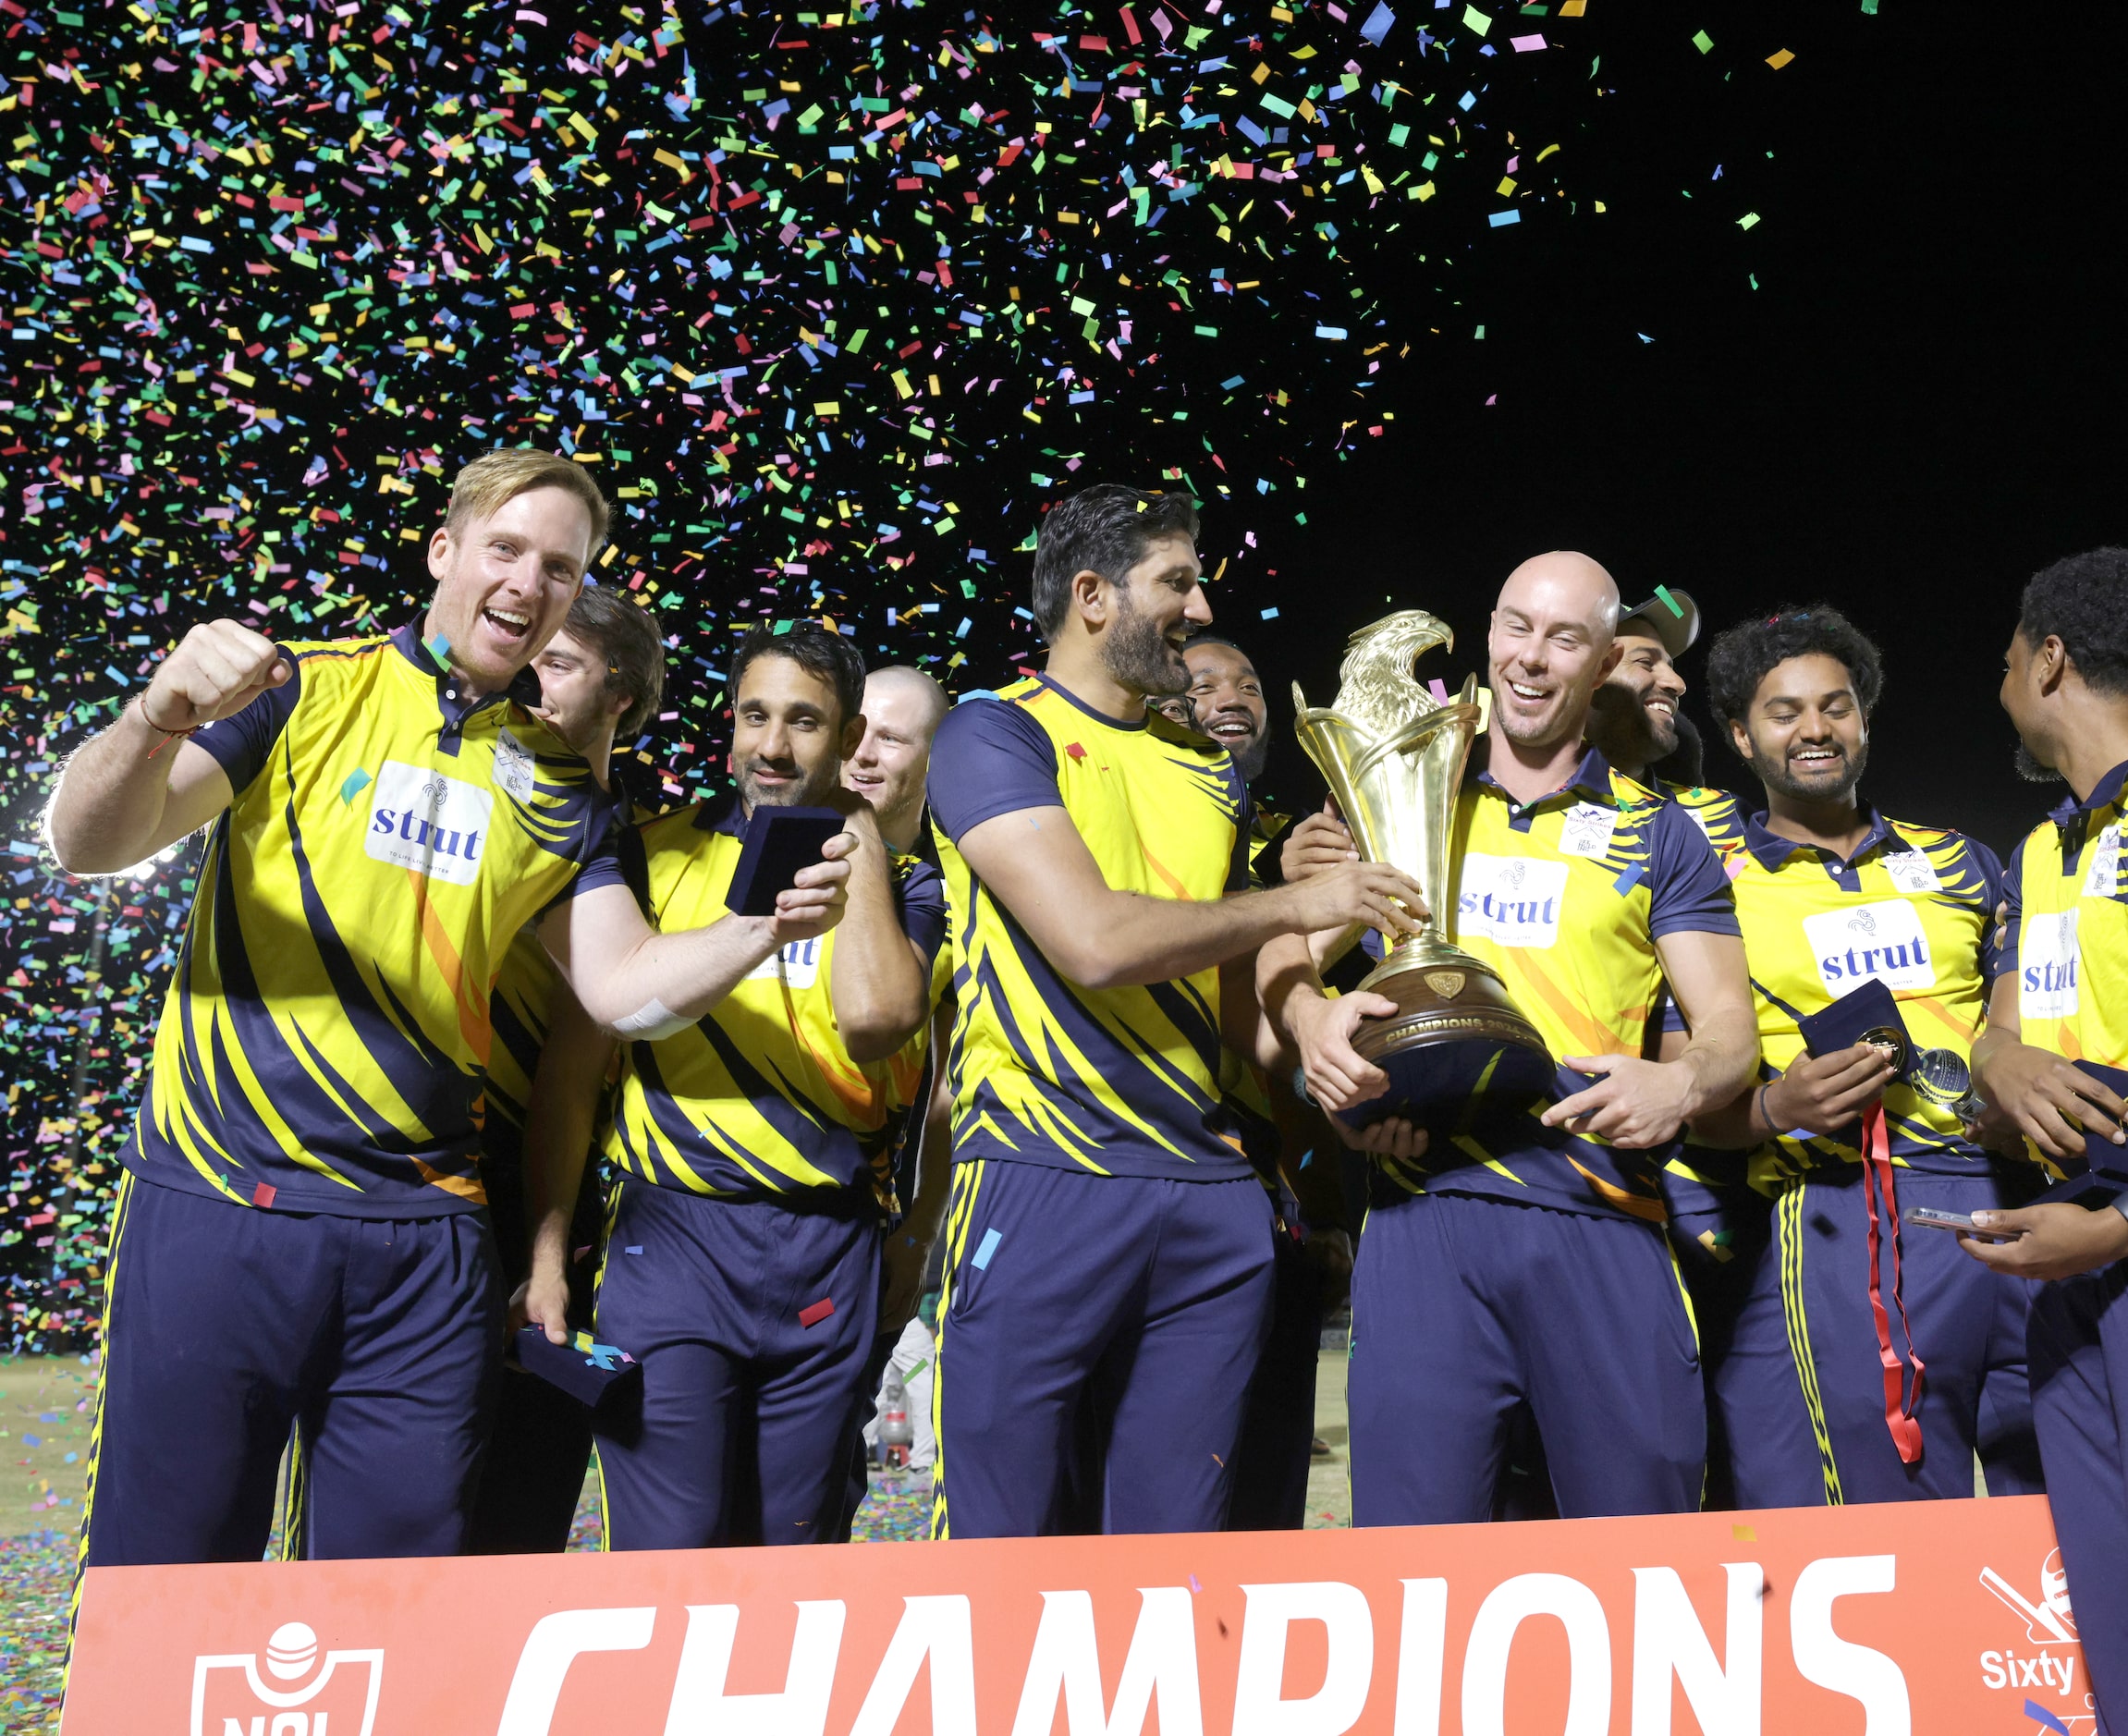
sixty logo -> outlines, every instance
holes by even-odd
[[[2035,1720],[2040,1730],[2060,1732],[2089,1731],[2096,1721],[2087,1688],[2081,1681],[2078,1634],[2059,1548],[2049,1554],[2038,1570],[2036,1597],[2029,1597],[1992,1567],[1983,1568],[1979,1582],[2003,1605],[2023,1631],[2002,1648],[1984,1650],[1979,1656],[1982,1681],[1987,1688],[2042,1694],[2051,1705],[2026,1696],[2023,1703],[2024,1716]]]
[[[394,760],[385,762],[375,779],[365,841],[368,855],[437,880],[470,885],[477,878],[481,853],[487,841],[495,798],[493,791],[431,769]]]

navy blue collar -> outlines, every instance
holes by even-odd
[[[504,690],[468,703],[459,697],[464,686],[463,678],[448,663],[439,659],[421,634],[422,621],[409,621],[388,635],[395,648],[417,669],[435,679],[439,710],[449,723],[461,724],[466,716],[493,703],[509,701],[527,710],[536,709],[543,701],[538,678],[529,665],[517,672]]]
[[[2124,762],[2110,770],[2098,782],[2088,798],[2080,803],[2072,793],[2050,812],[2049,818],[2059,826],[2067,827],[2087,817],[2098,809],[2118,804],[2122,797],[2124,784],[2128,784],[2128,762]]]
[[[1557,789],[1528,803],[1517,805],[1514,797],[1500,785],[1487,768],[1477,769],[1471,779],[1478,785],[1497,791],[1518,812],[1535,809],[1577,790],[1594,797],[1604,805],[1615,805],[1611,768],[1600,751],[1591,745],[1586,751],[1570,778]]]
[[[1148,728],[1151,708],[1147,705],[1145,714],[1134,722],[1117,718],[1100,712],[1079,698],[1069,690],[1042,671],[1033,671],[1031,677],[1086,716],[1110,728],[1132,732]]]
[[[1844,860],[1825,847],[1800,843],[1770,832],[1766,825],[1767,811],[1762,810],[1748,818],[1744,827],[1746,846],[1758,862],[1770,872],[1778,872],[1792,855],[1804,850],[1838,863],[1841,868],[1849,868],[1867,855],[1875,848],[1898,837],[1874,806],[1866,810],[1870,829],[1856,849]]]
[[[737,837],[742,835],[745,820],[740,795],[734,790],[725,796],[702,804],[693,822],[694,829],[702,832]]]

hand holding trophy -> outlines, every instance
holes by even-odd
[[[1396,1003],[1397,1012],[1365,1023],[1352,1043],[1359,1056],[1388,1076],[1388,1094],[1338,1113],[1349,1124],[1362,1127],[1390,1116],[1407,1119],[1437,1139],[1469,1131],[1497,1114],[1518,1114],[1552,1091],[1557,1069],[1541,1035],[1512,1002],[1498,974],[1446,937],[1456,904],[1459,863],[1453,842],[1457,798],[1473,742],[1486,716],[1474,675],[1452,700],[1439,702],[1412,673],[1424,651],[1454,643],[1447,624],[1421,610],[1401,610],[1363,629],[1350,638],[1334,706],[1312,709],[1295,684],[1296,728],[1301,743],[1324,775],[1362,859],[1400,868],[1422,887],[1428,909],[1413,914],[1414,933],[1385,934],[1389,950],[1359,987]]]

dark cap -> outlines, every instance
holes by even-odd
[[[1641,605],[1620,610],[1618,630],[1624,631],[1629,624],[1637,622],[1658,639],[1672,660],[1680,656],[1696,642],[1700,628],[1700,611],[1689,593],[1658,585],[1656,595]]]

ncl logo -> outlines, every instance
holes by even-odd
[[[320,1661],[317,1634],[304,1622],[289,1622],[275,1630],[268,1641],[262,1675],[258,1653],[197,1657],[191,1693],[190,1736],[372,1736],[381,1691],[384,1655],[381,1649],[329,1650]]]
[[[494,798],[493,791],[428,768],[387,760],[376,778],[365,842],[369,856],[446,882],[467,886],[477,878],[481,852],[488,837]]]

